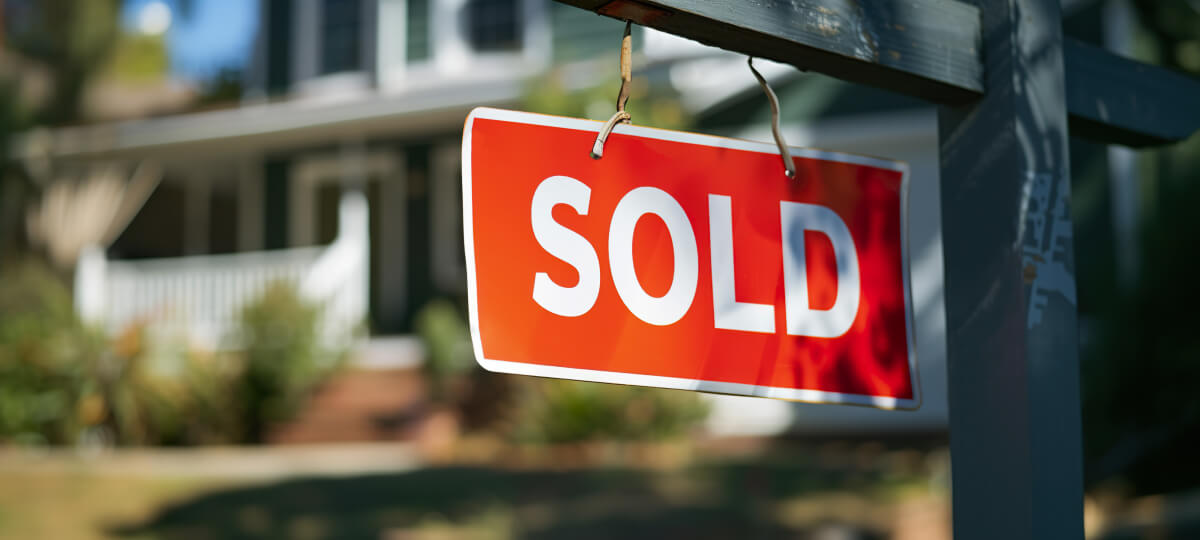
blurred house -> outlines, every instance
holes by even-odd
[[[111,244],[84,250],[77,267],[76,304],[83,315],[117,332],[141,320],[176,329],[203,347],[221,347],[229,337],[237,308],[277,278],[292,279],[308,297],[327,303],[330,334],[344,335],[361,319],[369,330],[358,356],[387,364],[416,353],[402,336],[411,332],[414,314],[430,299],[466,293],[461,225],[460,141],[462,121],[476,105],[518,106],[531,78],[559,67],[581,88],[614,77],[622,23],[547,0],[263,0],[259,6],[260,29],[245,77],[245,97],[239,107],[55,130],[49,143],[54,159],[69,162],[153,160],[164,168],[163,180]],[[783,95],[789,142],[865,152],[912,162],[918,205],[913,225],[918,311],[939,321],[921,320],[921,358],[926,391],[941,378],[940,254],[937,229],[936,136],[933,109],[910,100],[879,101],[873,92],[860,102],[848,85],[765,62],[761,67]],[[766,139],[766,102],[741,57],[653,31],[635,34],[637,73],[678,93],[701,131]],[[790,417],[790,405],[751,400],[765,411],[724,417],[747,407],[718,408],[713,420],[726,431],[782,429]]]
[[[465,289],[460,219],[459,138],[466,112],[478,105],[513,105],[522,95],[527,79],[552,65],[586,58],[619,40],[620,23],[542,0],[439,2],[419,0],[265,0],[260,3],[260,30],[246,76],[246,99],[236,108],[58,130],[53,135],[53,157],[62,160],[153,160],[165,167],[165,178],[99,261],[94,253],[81,259],[81,310],[115,330],[140,317],[181,318],[200,342],[218,347],[228,328],[228,311],[260,288],[264,280],[287,276],[302,284],[334,280],[333,271],[366,281],[353,291],[328,282],[318,296],[364,295],[345,309],[364,317],[373,336],[409,332],[414,313],[432,297],[462,294]],[[316,267],[323,252],[343,236],[346,242],[365,241],[366,272]],[[366,202],[365,215],[346,216],[359,206],[338,203],[346,192],[360,193]],[[366,219],[365,235],[355,239],[338,220]]]
[[[582,88],[615,76],[622,23],[548,0],[261,0],[259,7],[260,30],[245,78],[246,94],[240,107],[56,130],[49,143],[54,159],[83,163],[95,160],[152,160],[164,166],[164,179],[112,244],[84,251],[78,266],[76,296],[80,312],[115,332],[137,320],[151,319],[183,328],[196,342],[218,348],[227,337],[236,308],[280,276],[294,280],[305,294],[330,306],[330,333],[346,333],[361,319],[369,331],[359,356],[387,363],[415,355],[408,340],[416,312],[432,298],[466,294],[461,215],[460,140],[463,119],[477,105],[518,107],[531,78],[554,67],[574,77]],[[917,412],[883,412],[857,408],[798,405],[763,400],[716,397],[711,427],[723,433],[771,432],[797,427],[806,431],[942,430],[946,421],[945,360],[936,109],[926,103],[765,62],[761,67],[781,97],[787,142],[908,161],[911,167],[910,252],[923,407]],[[769,141],[767,102],[741,57],[647,29],[635,34],[635,74],[676,91],[699,131]]]

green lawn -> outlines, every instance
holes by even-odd
[[[442,466],[335,477],[293,477],[264,481],[112,474],[99,465],[48,470],[0,472],[0,537],[61,539],[116,538],[150,539],[365,538],[409,539],[440,538],[804,538],[821,528],[846,527],[866,538],[888,538],[900,528],[917,527],[938,538],[945,526],[945,492],[930,481],[924,454],[844,447],[695,460],[668,466],[561,465],[566,461],[554,453],[508,463]]]
[[[240,483],[228,480],[197,478],[167,478],[111,475],[82,469],[77,471],[33,472],[6,471],[0,474],[0,538],[77,540],[111,538],[110,529],[120,524],[149,519],[165,504],[224,489],[235,489]]]

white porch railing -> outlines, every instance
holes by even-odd
[[[369,254],[368,209],[365,197],[360,192],[346,192],[340,201],[338,236],[331,245],[258,252],[127,261],[106,260],[102,250],[92,247],[83,252],[76,271],[75,286],[75,307],[84,320],[103,325],[111,335],[139,322],[174,331],[183,331],[194,344],[213,349],[228,346],[241,310],[246,304],[259,298],[272,282],[284,279],[296,284],[301,296],[322,306],[322,337],[327,340],[347,340],[367,316],[369,287]]]

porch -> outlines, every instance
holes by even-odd
[[[348,343],[354,340],[367,315],[369,288],[369,212],[365,196],[356,190],[343,193],[338,208],[338,235],[329,245],[265,251],[136,260],[110,260],[99,247],[88,247],[81,256],[75,274],[75,309],[86,321],[103,326],[111,335],[143,323],[157,332],[185,336],[190,345],[213,351],[236,344],[237,316],[245,306],[260,297],[274,282],[292,283],[303,298],[322,307],[320,336],[329,343]]]

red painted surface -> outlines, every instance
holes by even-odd
[[[608,140],[602,160],[588,158],[599,123],[478,109],[468,121],[463,158],[468,260],[473,273],[473,320],[477,352],[488,360],[619,373],[894,399],[911,408],[917,398],[913,376],[903,243],[904,165],[837,154],[798,150],[795,159],[798,176],[793,182],[784,177],[778,153],[716,146],[753,144],[704,136],[699,143],[663,139],[697,137],[658,130],[619,128]],[[617,293],[609,269],[608,234],[614,207],[628,191],[646,185],[668,192],[685,210],[697,242],[699,277],[691,307],[679,321],[661,327],[634,317]],[[834,210],[851,232],[859,266],[861,294],[854,323],[845,334],[831,339],[786,334],[780,201],[816,204]],[[531,298],[536,273],[545,272],[558,284],[567,288],[580,280],[576,268],[548,253],[535,239],[530,217],[532,195],[542,181],[557,174],[575,179],[591,187],[589,211],[583,216],[564,203],[553,207],[553,220],[585,237],[595,249],[602,270],[599,295],[591,309],[578,317],[563,317],[546,310]],[[709,193],[731,197],[736,300],[774,305],[775,332],[769,333],[715,329],[710,256]],[[662,220],[651,214],[636,222],[632,252],[639,283],[653,297],[666,293],[675,270],[671,239]],[[833,304],[838,285],[833,248],[825,234],[806,231],[809,308],[826,310]],[[846,401],[833,396],[801,400]],[[486,368],[509,371],[483,361]],[[732,393],[761,393],[743,389]]]

